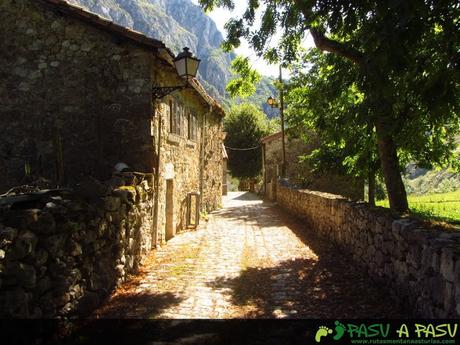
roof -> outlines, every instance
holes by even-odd
[[[268,136],[263,137],[260,141],[262,143],[270,142],[279,138],[281,138],[282,134],[281,130],[280,132],[275,133]]]
[[[60,13],[93,26],[99,29],[121,37],[145,49],[151,50],[157,57],[162,59],[172,66],[174,66],[173,60],[175,56],[171,50],[161,41],[147,36],[142,33],[123,26],[119,25],[112,21],[77,5],[71,4],[64,0],[38,0],[52,7]],[[208,94],[200,82],[195,78],[187,82],[204,100],[208,104],[223,117],[225,112],[219,103],[212,97]]]
[[[114,22],[95,13],[89,11],[77,5],[71,4],[64,0],[38,0],[44,3],[50,5],[61,13],[68,16],[89,24],[101,30],[122,36],[124,38],[144,47],[155,51],[160,48],[167,50],[173,57],[173,53],[167,48],[163,42],[149,37],[139,32],[117,24]]]

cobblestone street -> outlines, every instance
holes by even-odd
[[[303,224],[278,209],[274,204],[261,202],[254,194],[239,192],[231,193],[224,201],[224,208],[211,214],[207,223],[203,222],[198,230],[179,234],[160,249],[154,252],[143,267],[141,275],[123,285],[112,296],[96,313],[97,317],[106,318],[321,318],[378,318],[403,316],[388,295],[352,264],[349,258],[325,241],[314,238]]]

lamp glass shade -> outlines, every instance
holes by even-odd
[[[182,58],[184,59],[181,59],[174,61],[175,67],[177,72],[180,77],[186,76],[187,74],[186,62],[186,58]]]
[[[196,58],[192,56],[192,54],[186,46],[183,51],[174,59],[174,63],[176,68],[176,70],[179,76],[188,79],[189,77],[194,78],[196,75],[198,70],[199,64],[201,60]]]
[[[198,70],[200,62],[200,60],[192,57],[191,58],[187,58],[186,62],[187,70],[187,76],[196,77]]]

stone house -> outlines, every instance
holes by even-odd
[[[150,182],[155,188],[151,196],[156,220],[154,235],[150,242],[152,247],[162,243],[175,232],[198,223],[196,208],[201,201],[201,210],[212,211],[221,205],[223,151],[222,153],[224,111],[216,101],[210,97],[196,79],[188,81],[188,87],[161,98],[155,98],[152,92],[153,86],[171,86],[185,83],[177,75],[173,63],[174,55],[162,42],[121,26],[62,0],[1,0],[0,5],[0,103],[0,125],[2,132],[0,139],[0,193],[38,177],[46,179],[59,186],[79,186],[90,177],[100,181],[110,180],[117,162],[129,166],[129,170],[152,177]]]
[[[285,136],[286,168],[286,177],[292,183],[311,190],[315,190],[344,196],[354,200],[363,200],[364,196],[364,185],[362,181],[353,177],[333,173],[323,174],[314,173],[307,163],[301,161],[299,157],[309,154],[319,146],[319,138],[313,133],[309,133],[309,137],[306,142],[301,138],[297,137],[293,131],[288,129]],[[276,184],[278,179],[281,175],[282,155],[282,136],[280,132],[261,138],[262,152],[263,190],[267,197],[272,200],[276,198]]]

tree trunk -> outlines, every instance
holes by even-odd
[[[391,136],[386,132],[385,127],[380,121],[376,121],[376,128],[378,143],[378,149],[388,195],[391,210],[403,213],[408,211],[408,207],[407,196],[400,172],[396,146]]]
[[[369,172],[368,177],[368,201],[371,206],[375,206],[375,194],[376,186],[375,173],[373,172]]]

